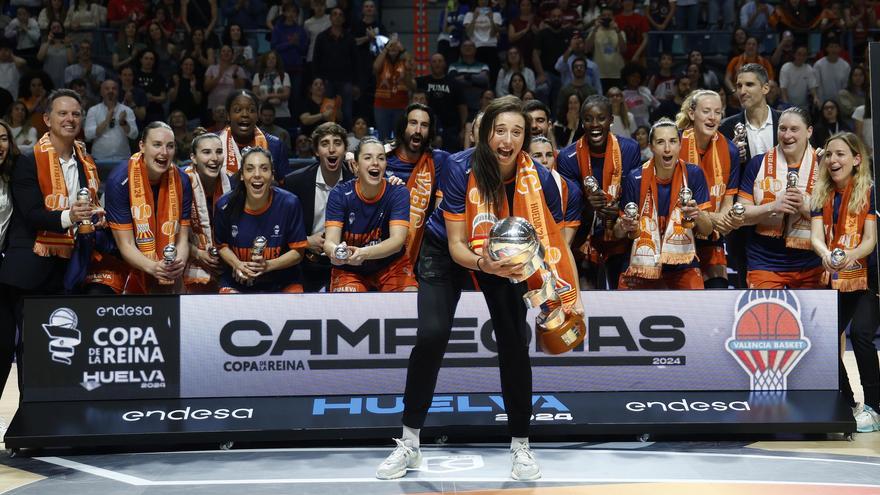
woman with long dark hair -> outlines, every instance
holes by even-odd
[[[120,71],[122,67],[133,63],[138,56],[141,50],[145,49],[146,45],[140,40],[137,29],[137,25],[134,21],[130,21],[125,24],[124,28],[120,30],[116,43],[116,47],[112,56],[112,66],[115,71]]]
[[[529,356],[529,326],[526,321],[526,308],[522,298],[527,288],[525,283],[512,284],[507,278],[521,275],[524,265],[506,258],[496,260],[490,257],[486,245],[489,231],[496,220],[510,215],[529,218],[540,235],[544,248],[558,250],[559,258],[553,268],[570,288],[559,297],[570,302],[562,309],[566,313],[582,313],[573,259],[556,223],[562,220],[561,197],[549,170],[534,163],[525,150],[530,142],[531,121],[518,98],[505,96],[490,103],[481,121],[476,147],[450,157],[442,206],[429,217],[418,264],[418,333],[410,357],[405,390],[402,439],[395,439],[397,447],[379,467],[376,474],[379,479],[397,479],[420,465],[419,433],[430,407],[437,378],[451,330],[454,313],[463,287],[471,271],[476,275],[492,319],[501,370],[501,385],[511,437],[512,477],[519,480],[535,480],[542,475],[528,443],[532,384]]]
[[[814,127],[814,130],[810,140],[814,148],[821,148],[830,136],[843,132],[851,132],[852,128],[846,123],[838,103],[833,100],[829,99],[822,104],[820,116]]]
[[[221,276],[220,293],[270,293],[274,292],[297,293],[303,292],[298,264],[302,261],[307,244],[300,201],[294,194],[273,185],[273,170],[272,155],[264,148],[258,146],[249,148],[243,153],[235,187],[217,203],[214,215],[216,244],[220,249],[220,257],[226,265]]]
[[[9,128],[9,137],[16,146],[17,149],[21,149],[25,154],[33,154],[33,147],[36,143],[38,138],[37,130],[31,125],[30,112],[22,101],[16,101],[11,105],[4,124]]]
[[[196,69],[196,61],[191,57],[184,57],[181,62],[179,71],[172,76],[172,83],[168,92],[170,107],[171,111],[180,110],[185,114],[189,128],[194,128],[205,112],[205,95],[202,81]]]
[[[19,155],[19,150],[12,137],[11,127],[4,121],[0,120],[0,253],[6,250],[6,237],[13,210],[13,205],[10,185],[12,170]],[[16,299],[5,286],[0,286],[0,384],[5,384],[10,372],[16,345],[16,326],[12,304]],[[6,428],[4,420],[0,417],[0,429]],[[0,396],[2,396],[3,387],[0,387]]]
[[[249,44],[241,25],[234,23],[230,23],[225,28],[222,39],[222,43],[231,47],[233,51],[233,63],[242,67],[249,73],[253,72],[255,65],[254,50]]]
[[[880,431],[880,369],[876,347],[873,342],[880,317],[877,301],[878,292],[874,254],[877,241],[876,212],[873,181],[867,149],[856,134],[845,132],[832,135],[823,145],[824,151],[811,200],[812,217],[811,230],[811,241],[813,249],[820,258],[825,269],[822,284],[838,290],[839,307],[838,326],[842,338],[848,325],[864,396],[864,408],[857,408],[844,363],[839,361],[839,387],[853,408],[858,432]]]

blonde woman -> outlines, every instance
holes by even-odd
[[[865,408],[857,408],[844,365],[840,361],[840,388],[853,406],[858,432],[880,431],[880,372],[876,347],[872,341],[880,318],[877,302],[876,276],[876,267],[869,266],[869,259],[876,246],[876,210],[871,170],[866,147],[856,134],[845,132],[830,136],[826,142],[811,200],[812,215],[811,230],[811,245],[825,268],[823,284],[839,291],[839,328],[842,338],[846,327],[850,324],[850,334],[864,395]]]
[[[698,90],[691,93],[685,98],[675,123],[682,132],[682,142],[679,157],[686,162],[697,164],[703,171],[709,190],[709,207],[706,211],[714,226],[710,236],[697,239],[696,245],[706,288],[728,288],[727,265],[723,236],[742,225],[742,217],[729,214],[737,193],[740,179],[737,147],[718,131],[721,121],[724,117],[722,100],[719,94],[710,90]]]

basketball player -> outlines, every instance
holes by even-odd
[[[628,265],[620,277],[619,285],[620,289],[703,289],[704,285],[696,254],[695,235],[708,235],[712,230],[712,222],[705,212],[710,206],[706,181],[699,166],[687,163],[679,158],[681,143],[675,123],[663,117],[652,126],[648,137],[654,157],[626,178],[620,198],[624,211],[615,224],[613,232],[618,239],[635,234]],[[683,187],[691,188],[693,199],[684,204],[679,199],[679,193]],[[632,202],[638,207],[638,215],[635,219],[626,214],[625,205]]]
[[[562,199],[563,213],[563,221],[560,225],[566,244],[570,245],[581,222],[581,191],[579,187],[568,179],[561,176],[556,170],[556,152],[551,141],[543,136],[534,136],[529,146],[529,153],[533,160],[549,169],[559,188]]]
[[[354,152],[357,168],[357,179],[348,181],[331,190],[327,206],[325,245],[325,252],[332,264],[330,292],[365,292],[370,289],[386,292],[417,290],[417,283],[412,272],[412,265],[405,252],[405,243],[409,231],[410,217],[410,203],[409,192],[405,185],[391,185],[384,179],[386,164],[384,145],[374,138],[368,137],[361,140]],[[341,246],[346,257],[337,257],[336,250]],[[345,246],[339,243],[344,240]]]
[[[587,98],[581,106],[581,116],[585,131],[584,136],[561,150],[557,159],[560,174],[583,188],[584,207],[583,217],[591,220],[585,223],[587,244],[582,249],[594,266],[604,266],[605,277],[601,280],[598,272],[594,275],[596,287],[616,289],[619,277],[627,258],[629,243],[627,239],[616,239],[606,227],[611,226],[618,216],[618,203],[623,179],[640,166],[640,147],[636,141],[627,137],[616,136],[610,131],[613,120],[610,100],[604,96],[594,95]],[[583,180],[590,175],[596,179],[598,187],[597,191],[588,191]]]
[[[227,266],[221,278],[220,293],[269,293],[273,292],[296,293],[303,292],[298,264],[302,259],[307,243],[299,199],[293,194],[273,185],[273,167],[271,154],[263,148],[256,147],[246,150],[242,155],[240,168],[237,174],[236,186],[218,202],[214,215],[216,243],[220,249],[220,256]],[[261,236],[264,241],[262,253],[255,249],[255,240]]]
[[[853,407],[858,432],[880,431],[880,366],[874,339],[880,316],[877,301],[877,269],[873,255],[877,240],[874,190],[868,152],[862,141],[854,133],[844,132],[830,136],[824,145],[824,151],[811,200],[812,213],[811,240],[813,249],[822,260],[824,271],[822,283],[839,291],[839,330],[842,336],[848,326],[864,395],[864,408],[857,407],[843,361],[839,362],[840,378],[840,389]],[[843,259],[835,259],[832,249],[842,249]]]

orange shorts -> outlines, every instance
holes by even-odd
[[[103,254],[105,255],[93,256],[91,265],[84,282],[86,284],[100,284],[110,287],[117,294],[121,294],[124,290],[131,267],[116,256]]]
[[[279,293],[302,293],[304,292],[302,284],[297,283],[293,283],[283,288]],[[243,293],[238,290],[231,287],[222,287],[218,290],[220,294],[238,294]]]
[[[747,274],[747,281],[749,289],[805,289],[822,288],[821,278],[824,272],[824,267],[820,266],[809,270],[777,272],[762,270],[750,270]]]
[[[623,290],[654,289],[670,289],[674,290],[695,289],[704,289],[702,274],[699,268],[689,268],[671,272],[664,272],[660,279],[648,279],[637,277],[628,277],[623,274],[620,275],[618,289]]]
[[[360,274],[334,267],[331,271],[331,279],[329,292],[366,292],[371,289],[377,290],[381,292],[401,292],[408,288],[417,288],[418,284],[408,257],[405,254],[383,269],[371,274]]]
[[[696,247],[696,251],[698,256],[701,270],[707,271],[709,266],[718,265],[727,266],[727,261],[723,244],[701,244]]]

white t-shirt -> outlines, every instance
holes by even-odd
[[[829,62],[826,56],[815,63],[813,67],[816,72],[818,81],[818,91],[820,100],[824,102],[826,99],[831,99],[837,102],[839,92],[847,87],[851,67],[845,60],[839,58],[835,63]]]
[[[809,65],[805,63],[800,66],[795,65],[793,62],[787,62],[781,68],[779,82],[780,88],[785,89],[788,95],[788,103],[799,107],[808,108],[811,100],[810,95],[810,89],[818,87],[818,80],[814,69]]]
[[[492,12],[490,8],[486,7],[482,8],[477,7],[476,19],[474,12],[468,12],[465,16],[463,23],[466,26],[474,21],[474,27],[472,39],[477,48],[486,47],[496,47],[498,41],[497,34],[493,37],[491,34],[492,19],[500,32],[502,22],[502,18],[500,14],[496,12]],[[491,14],[491,21],[489,16]]]
[[[276,74],[271,74],[272,77],[264,81],[260,79],[260,74],[256,73],[253,77],[252,82],[252,86],[256,91],[259,87],[259,94],[276,93],[280,91],[285,87],[289,88],[291,84],[288,73],[282,73],[283,77]],[[284,100],[278,105],[274,106],[276,114],[276,118],[285,118],[291,116],[288,104],[288,100]]]
[[[0,88],[6,89],[12,96],[13,100],[18,100],[18,93],[20,77],[20,72],[14,62],[9,62],[7,63],[0,63]]]
[[[860,136],[868,148],[870,155],[873,151],[873,134],[872,117],[865,118],[865,105],[861,105],[855,109],[852,115],[853,120],[862,122],[862,131]]]
[[[307,56],[307,61],[312,62],[313,60],[315,41],[318,35],[319,34],[331,26],[330,17],[326,12],[325,15],[320,18],[310,17],[304,23],[303,27],[308,33],[310,39]]]

